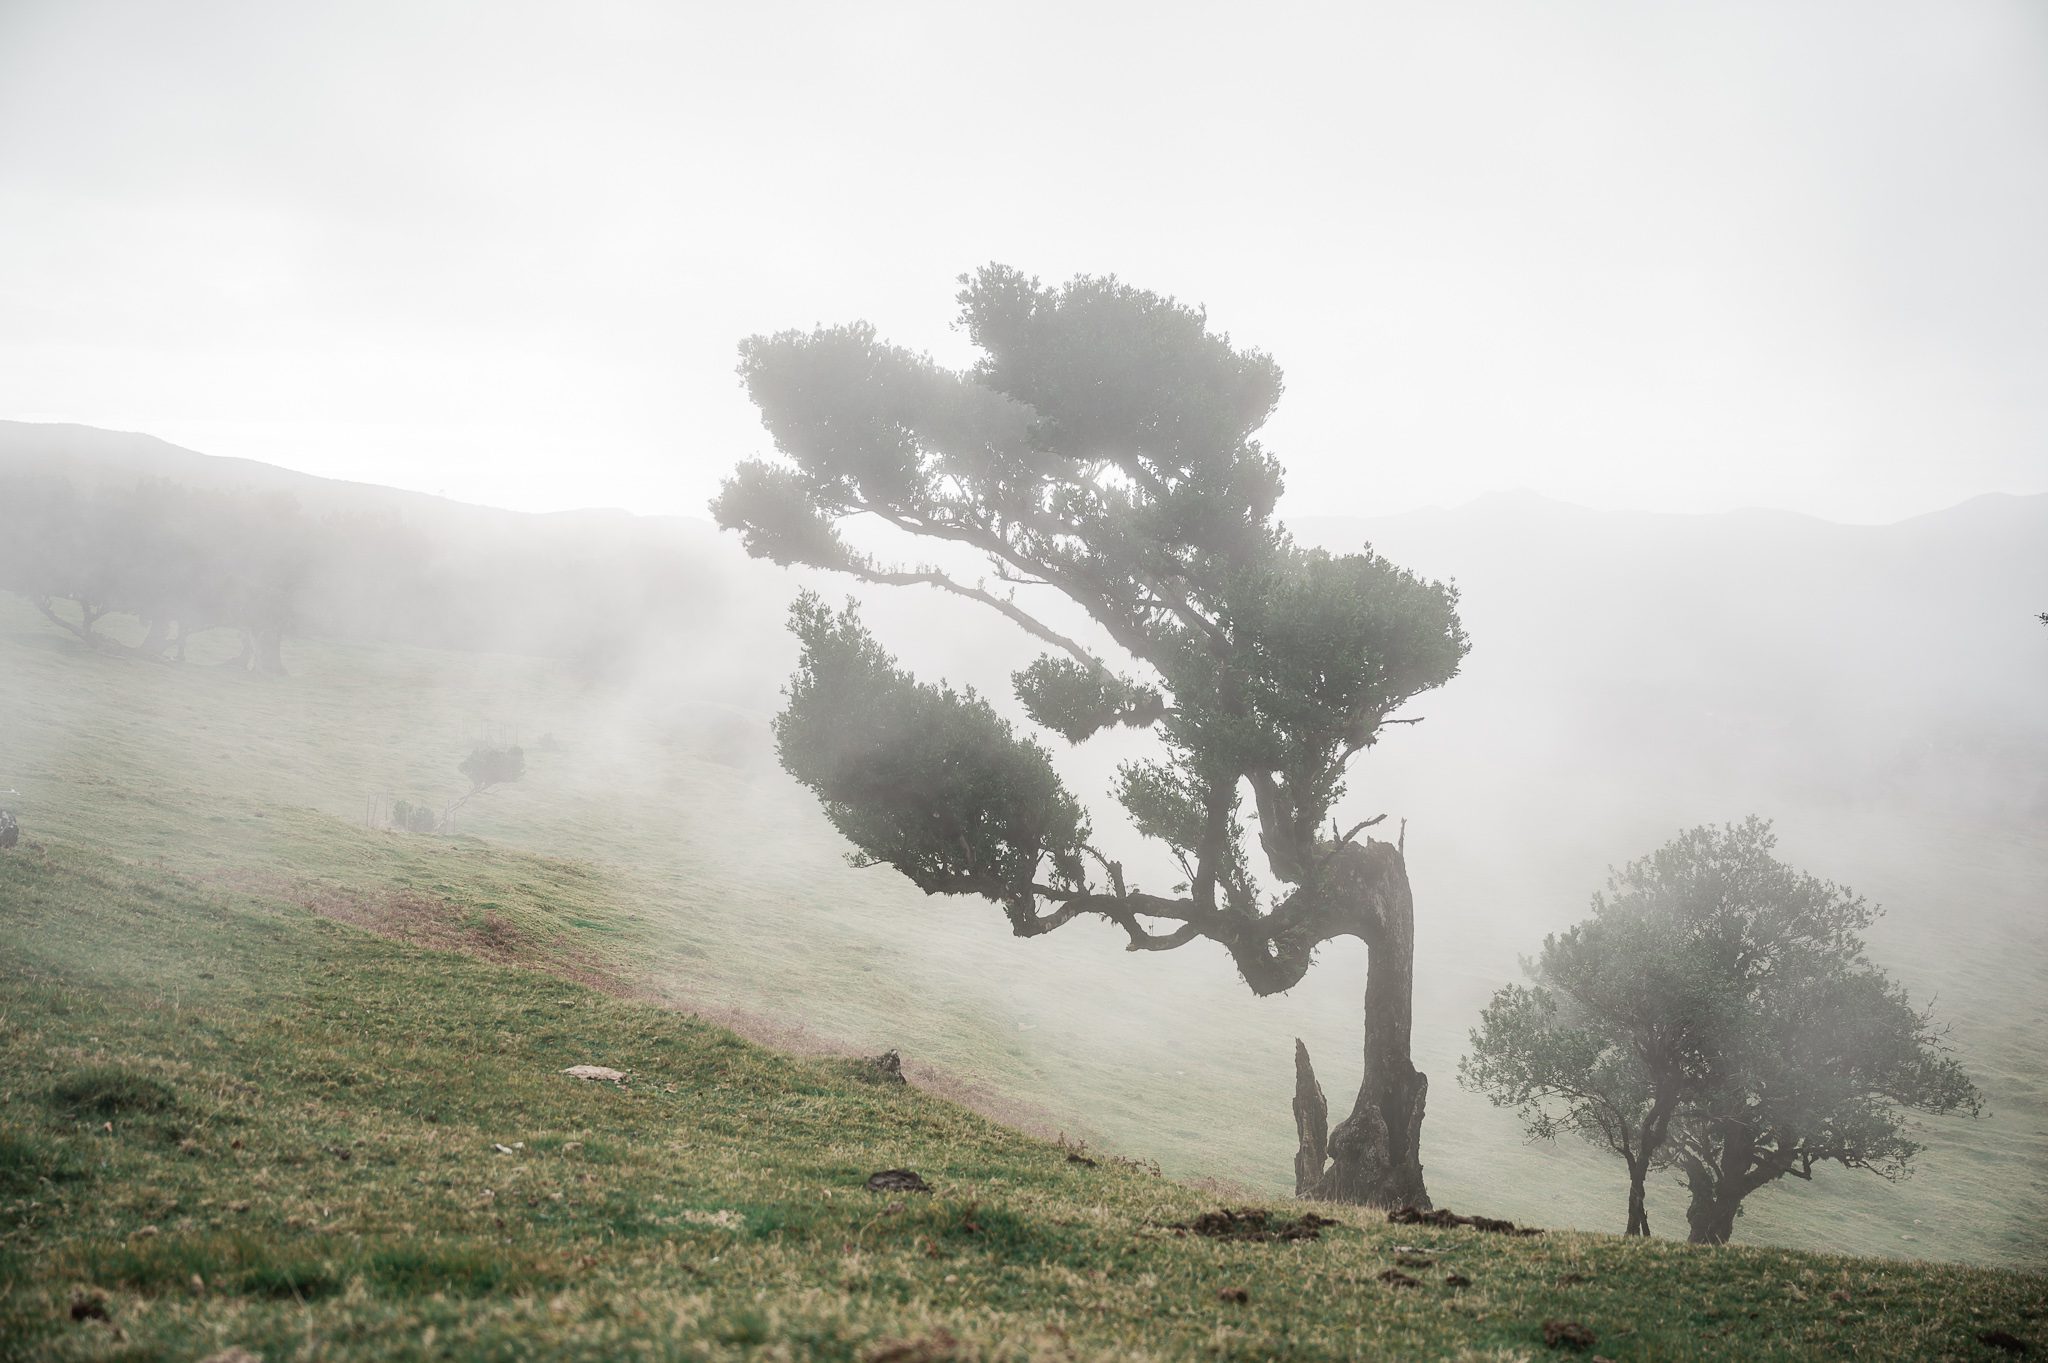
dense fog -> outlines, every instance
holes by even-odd
[[[895,661],[967,714],[975,697],[1038,746],[1087,815],[1090,863],[1045,835],[1055,904],[1217,880],[1118,804],[1126,764],[1158,754],[1161,669],[1072,593],[989,563],[959,520],[851,516],[819,553],[746,552],[728,479],[829,504],[842,469],[769,470],[816,447],[872,455],[816,385],[760,383],[759,354],[825,339],[900,365],[921,408],[845,406],[900,439],[911,474],[978,494],[1092,427],[1053,435],[949,302],[956,287],[1137,289],[1224,358],[1102,415],[1100,430],[1174,443],[1233,403],[1211,466],[1106,442],[1056,471],[1113,532],[1199,486],[1235,520],[1170,543],[1192,574],[1241,539],[1319,589],[1368,551],[1458,595],[1450,680],[1359,718],[1344,792],[1298,840],[1335,858],[1359,832],[1397,847],[1413,892],[1413,1061],[1430,1081],[1419,1158],[1436,1202],[1556,1227],[1621,1230],[1615,1162],[1574,1137],[1545,1142],[1457,1077],[1483,1010],[1624,866],[1690,828],[1771,820],[1786,863],[1881,903],[1868,948],[1973,1083],[1984,1109],[1913,1118],[1917,1177],[1894,1184],[1851,1169],[1771,1184],[1744,1208],[1743,1241],[2037,1267],[2048,1253],[2048,572],[2048,26],[2026,5],[1656,9],[1612,5],[1327,13],[695,9],[312,12],[272,6],[7,5],[1,19],[0,265],[0,800],[30,844],[71,842],[406,938],[395,906],[565,902],[558,973],[598,980],[577,931],[633,943],[633,968],[602,983],[804,1053],[901,1053],[914,1082],[1012,1123],[1264,1198],[1293,1192],[1297,1038],[1340,1117],[1358,1077],[1366,946],[1337,933],[1298,982],[1253,991],[1242,955],[1076,912],[1044,931],[1004,893],[921,894],[775,742],[800,662],[792,602],[848,603]],[[1016,679],[1052,638],[1106,664],[1135,723],[1067,743],[1035,719]],[[1302,877],[1248,853],[1227,891],[1275,907]],[[1080,345],[1044,388],[1117,387],[1121,358]],[[925,419],[998,469],[980,485],[929,452]],[[1203,835],[1260,846],[1251,777],[1240,809]],[[1659,1169],[1648,1218],[1675,1233],[1686,1195]],[[1168,589],[1136,613],[1199,615]]]
[[[360,821],[403,800],[442,807],[465,789],[455,763],[479,744],[523,745],[527,774],[466,804],[449,831],[586,862],[675,949],[646,963],[657,986],[782,1044],[904,1052],[916,1072],[1005,1116],[1197,1173],[1267,1189],[1285,1179],[1292,1037],[1307,1039],[1333,1095],[1352,1082],[1365,951],[1355,942],[1333,944],[1296,990],[1257,1000],[1213,947],[1131,956],[1106,924],[1019,942],[985,900],[921,895],[888,866],[854,870],[812,796],[777,768],[769,726],[796,658],[784,608],[803,586],[844,598],[845,580],[751,561],[705,520],[519,516],[212,459],[136,436],[11,424],[0,456],[7,485],[62,477],[84,502],[145,477],[227,498],[288,497],[295,523],[318,527],[283,659],[233,765],[222,765],[220,728],[189,729],[171,717],[240,701],[215,691],[245,666],[235,628],[196,635],[163,712],[80,729],[50,708],[9,714],[6,775],[30,830],[59,831],[78,770],[109,772],[137,744],[167,761],[188,801],[228,776],[238,797]],[[1423,572],[1457,577],[1474,648],[1461,673],[1353,763],[1343,823],[1385,814],[1404,840],[1416,896],[1416,1061],[1433,1081],[1422,1155],[1437,1198],[1554,1224],[1607,1225],[1613,1174],[1579,1143],[1525,1144],[1511,1119],[1454,1083],[1481,1005],[1550,934],[1581,918],[1608,871],[1694,824],[1774,818],[1787,860],[1883,903],[1871,954],[1937,1013],[1990,1104],[1985,1118],[1933,1120],[1919,1178],[1894,1189],[1852,1174],[1755,1198],[1744,1237],[2007,1260],[2040,1253],[2042,1070],[2030,1039],[2044,1019],[2030,983],[2048,963],[2048,690],[2037,686],[2048,637],[2027,607],[2048,594],[2036,548],[2048,530],[2048,498],[1992,496],[1890,526],[1847,526],[1786,514],[1668,515],[1598,512],[1519,493],[1405,517],[1302,519],[1302,539],[1348,552],[1368,543]],[[1009,678],[1035,654],[1034,641],[987,609],[925,588],[858,590],[870,628],[918,674],[974,687],[1027,728]],[[1148,736],[1129,732],[1049,747],[1109,852],[1149,885],[1174,874],[1161,849],[1132,833],[1108,793],[1119,762],[1148,752]],[[245,820],[185,852],[289,871],[291,852]],[[76,651],[77,640],[16,598],[9,649]],[[145,624],[113,604],[100,627],[117,653],[144,642]],[[2000,1210],[1956,1218],[1957,1193],[2000,1187]],[[396,566],[379,548],[396,538],[420,547]],[[166,535],[181,503],[157,498]]]

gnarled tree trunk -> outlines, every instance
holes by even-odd
[[[1718,1121],[1715,1140],[1709,1143],[1705,1154],[1691,1152],[1681,1161],[1690,1198],[1687,1212],[1689,1239],[1694,1244],[1727,1244],[1746,1196],[1793,1169],[1795,1155],[1769,1144],[1760,1150],[1754,1115],[1745,1113]]]
[[[1299,1196],[1380,1207],[1430,1206],[1419,1156],[1419,1139],[1428,1081],[1411,1061],[1414,926],[1412,898],[1401,847],[1370,840],[1335,850],[1325,874],[1333,909],[1355,913],[1369,953],[1364,1008],[1364,1073],[1351,1114],[1322,1136],[1328,1113],[1305,1046],[1297,1039],[1295,1108],[1301,1143],[1295,1163]]]
[[[1629,1191],[1626,1236],[1650,1236],[1646,1207],[1646,1168],[1641,1161],[1631,1161],[1629,1165],[1630,1184]]]
[[[1724,1244],[1731,1240],[1735,1221],[1740,1212],[1742,1197],[1722,1195],[1713,1189],[1693,1186],[1687,1212],[1689,1242],[1696,1244]]]

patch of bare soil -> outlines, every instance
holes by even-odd
[[[1183,1234],[1193,1234],[1207,1238],[1253,1242],[1277,1242],[1319,1239],[1323,1228],[1338,1225],[1338,1221],[1309,1212],[1293,1218],[1279,1216],[1265,1208],[1246,1207],[1235,1209],[1224,1208],[1202,1214],[1190,1222],[1172,1224],[1167,1228]]]
[[[963,1344],[947,1330],[940,1328],[927,1334],[909,1338],[883,1338],[865,1357],[864,1363],[954,1363],[969,1356]]]
[[[415,891],[390,889],[361,894],[252,868],[220,871],[205,878],[257,897],[286,903],[412,946],[455,952],[500,964],[541,971],[612,995],[684,1013],[778,1052],[809,1058],[855,1058],[859,1053],[797,1023],[726,1005],[710,1004],[624,973],[606,960],[557,940],[542,940],[488,911],[478,920],[472,912],[439,897]],[[894,1071],[916,1088],[1017,1131],[1048,1141],[1059,1136],[1059,1124],[1041,1108],[919,1061],[902,1059]]]
[[[1533,1236],[1545,1233],[1540,1228],[1518,1227],[1510,1221],[1480,1216],[1461,1216],[1444,1207],[1427,1211],[1410,1206],[1387,1212],[1388,1223],[1404,1225],[1421,1225],[1444,1228],[1455,1227],[1466,1227],[1488,1232],[1519,1236]]]
[[[613,967],[596,956],[556,940],[544,940],[521,930],[497,912],[475,913],[438,896],[405,889],[386,889],[365,893],[261,871],[241,870],[217,872],[211,879],[258,897],[290,903],[307,911],[418,948],[451,951],[496,963],[538,970],[619,996],[635,992]]]
[[[1545,1321],[1542,1326],[1545,1344],[1549,1347],[1582,1350],[1590,1347],[1597,1341],[1594,1332],[1579,1322],[1552,1319]]]

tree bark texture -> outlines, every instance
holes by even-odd
[[[1305,1044],[1297,1037],[1295,1058],[1296,1090],[1293,1106],[1299,1145],[1295,1163],[1297,1196],[1312,1196],[1327,1164],[1328,1138],[1327,1101],[1316,1079]]]
[[[1736,1218],[1740,1210],[1741,1198],[1718,1196],[1695,1188],[1687,1210],[1689,1241],[1695,1244],[1725,1244],[1731,1239]]]
[[[1646,1171],[1631,1164],[1626,1235],[1647,1237],[1651,1233],[1647,1216],[1645,1187]]]
[[[1696,1244],[1726,1244],[1731,1238],[1743,1199],[1752,1188],[1741,1175],[1729,1175],[1728,1169],[1747,1170],[1754,1142],[1747,1128],[1739,1123],[1723,1123],[1722,1163],[1718,1168],[1702,1159],[1690,1156],[1682,1162],[1690,1198],[1687,1213],[1689,1241]]]
[[[1356,911],[1369,952],[1364,1008],[1364,1065],[1361,1085],[1351,1113],[1319,1142],[1321,1122],[1304,1123],[1305,1094],[1314,1093],[1313,1110],[1323,1103],[1306,1047],[1297,1040],[1296,1116],[1301,1142],[1296,1158],[1297,1194],[1326,1200],[1381,1207],[1430,1206],[1419,1156],[1420,1129],[1426,1104],[1427,1078],[1411,1061],[1414,932],[1412,895],[1401,850],[1392,844],[1370,841],[1362,847],[1353,844],[1335,850],[1325,883],[1332,907]]]

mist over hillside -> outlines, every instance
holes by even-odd
[[[1606,871],[1691,824],[1774,817],[1788,859],[1886,904],[1872,953],[1939,1010],[1994,1108],[1984,1122],[1933,1121],[1921,1178],[1896,1193],[1850,1174],[1756,1198],[1743,1238],[1972,1257],[1971,1244],[2010,1262],[2048,1251],[2048,1070],[2027,1038],[2048,1022],[2038,985],[2048,963],[2048,633],[2032,617],[2048,600],[2048,497],[1989,497],[1891,526],[1849,526],[1766,512],[1684,517],[1595,511],[1507,494],[1453,509],[1382,518],[1303,517],[1291,524],[1303,542],[1350,550],[1365,542],[1423,574],[1456,578],[1475,645],[1462,674],[1355,764],[1346,815],[1403,821],[1417,904],[1416,1061],[1432,1078],[1424,1160],[1445,1200],[1557,1225],[1606,1226],[1611,1170],[1579,1146],[1523,1147],[1513,1122],[1452,1082],[1479,1006],[1546,934],[1579,918]],[[590,859],[673,942],[677,988],[709,1002],[784,1009],[795,1022],[854,1047],[895,1046],[1030,1102],[1121,1150],[1264,1187],[1285,1180],[1290,1037],[1301,1034],[1335,1077],[1356,1047],[1363,950],[1334,949],[1289,997],[1248,999],[1221,955],[1125,956],[1108,930],[1020,944],[987,906],[926,900],[889,869],[854,870],[810,796],[776,770],[767,724],[794,657],[782,614],[801,586],[842,597],[846,583],[761,565],[701,520],[590,512],[538,517],[198,455],[138,435],[0,424],[0,470],[114,485],[140,478],[291,496],[309,516],[374,513],[431,547],[433,603],[379,633],[337,580],[306,611],[308,675],[276,680],[264,694],[303,718],[357,705],[366,746],[320,763],[283,754],[335,745],[273,724],[261,740],[278,754],[262,798],[359,819],[366,795],[405,793],[435,767],[413,744],[508,721],[562,736],[556,776],[466,814],[464,832],[551,855]],[[878,635],[922,675],[974,685],[1014,716],[1007,676],[1038,650],[985,609],[922,590],[858,590]],[[0,783],[59,772],[66,749],[119,760],[84,727],[40,728],[19,714],[0,727]],[[1072,751],[1048,739],[1077,793],[1099,803],[1123,747],[1109,734]],[[549,672],[546,659],[575,660],[593,614],[620,645],[605,668]],[[1977,1225],[1939,1224],[1959,1183],[2000,1206]],[[148,739],[201,770],[199,739],[168,732]],[[336,694],[331,677],[372,665],[387,682]],[[1221,1134],[1211,1119],[1220,1100],[1249,1120]],[[45,647],[25,628],[0,647]],[[1129,847],[1136,874],[1160,875]]]
[[[1501,495],[1452,511],[1370,520],[1304,519],[1294,527],[1306,541],[1340,549],[1366,542],[1424,574],[1457,578],[1477,645],[1461,679],[1436,705],[1452,726],[1486,728],[1506,755],[1586,766],[1634,788],[1679,782],[1864,807],[1900,805],[1939,815],[2048,820],[2048,645],[2029,624],[2048,590],[2048,497],[1992,495],[1889,526],[1851,526],[1771,511],[1689,516],[1588,511],[1529,495]]]
[[[290,4],[0,0],[0,608],[0,1360],[1066,1363],[1534,1363],[1974,1363],[2048,1352],[2048,235],[2048,4],[1155,5]]]
[[[294,632],[328,638],[546,655],[570,659],[593,674],[625,675],[692,636],[730,630],[743,604],[739,581],[712,593],[699,586],[727,568],[712,526],[697,519],[634,517],[618,511],[592,510],[536,515],[470,505],[419,492],[315,477],[258,462],[203,455],[142,434],[102,431],[74,425],[0,422],[0,477],[63,480],[84,493],[129,491],[151,479],[212,494],[279,500],[308,519],[310,529],[327,528],[296,592]]]
[[[2048,632],[2032,625],[2048,593],[2048,497],[1994,494],[1888,526],[1845,525],[1767,510],[1696,516],[1594,511],[1524,493],[1503,493],[1464,506],[1389,517],[1300,516],[1288,521],[1300,542],[1345,553],[1367,545],[1425,576],[1456,580],[1476,647],[1455,684],[1425,702],[1426,723],[1372,753],[1361,777],[1397,803],[1444,784],[1432,769],[1456,753],[1486,764],[1485,789],[1554,790],[1560,781],[1623,789],[1630,806],[1658,787],[2024,822],[2048,822]],[[540,515],[473,506],[418,492],[319,478],[256,462],[207,456],[140,434],[0,421],[0,475],[42,472],[94,487],[154,478],[214,490],[287,495],[313,516],[372,513],[405,528],[424,546],[436,601],[383,633],[402,642],[574,656],[603,629],[619,675],[643,694],[773,708],[794,652],[782,633],[782,610],[799,587],[855,596],[912,666],[973,684],[1008,705],[1008,676],[1034,646],[993,615],[919,589],[882,590],[748,560],[704,518],[592,510]],[[349,598],[357,582],[317,582],[305,612],[307,633],[355,640],[379,633]]]

